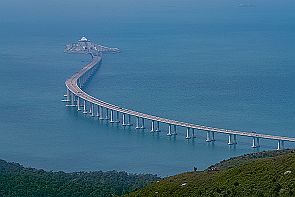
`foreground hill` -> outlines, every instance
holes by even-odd
[[[127,195],[130,196],[263,196],[267,197],[274,196],[295,196],[295,152],[291,150],[286,150],[284,151],[273,151],[250,154],[227,160],[210,167],[204,171],[186,173],[166,178],[160,181],[158,181],[144,188]]]
[[[52,196],[56,197],[61,196],[110,196],[126,194],[151,182],[160,179],[153,175],[144,175],[128,174],[125,172],[115,172],[117,171],[103,172],[99,171],[95,172],[77,172],[73,173],[55,172],[48,172],[31,168],[25,168],[18,164],[5,162],[7,161],[0,160],[0,196],[19,197],[32,196],[36,197],[47,196]]]

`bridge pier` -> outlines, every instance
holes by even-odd
[[[206,138],[206,142],[211,142],[211,140],[210,131],[207,131]]]
[[[139,117],[136,117],[136,125],[135,129],[140,129],[141,128],[139,124]]]
[[[281,150],[281,141],[279,140],[278,139],[277,150]]]
[[[190,128],[187,127],[186,132],[186,139],[190,139],[191,138],[189,132],[190,132]]]
[[[128,114],[128,121],[127,126],[132,126],[133,124],[131,122],[131,116],[132,115]]]
[[[174,125],[174,131],[173,135],[177,135],[177,127],[178,126]]]
[[[122,126],[126,127],[125,126],[127,125],[125,121],[125,115],[127,114],[123,113],[122,116]]]
[[[80,97],[77,97],[77,111],[81,111],[80,104]]]
[[[89,114],[92,114],[92,103],[89,102]]]
[[[255,148],[256,148],[260,147],[259,142],[259,138],[255,137],[253,137],[252,142],[252,146],[250,147]]]
[[[236,134],[229,134],[228,141],[228,145],[232,145],[237,144],[236,139]]]
[[[212,142],[216,141],[215,138],[215,132],[213,131],[211,131],[212,136],[211,137],[211,141],[214,141]]]
[[[67,87],[67,97],[66,101],[68,101],[69,103],[70,99],[70,91]]]
[[[109,120],[109,110],[110,109],[106,108],[106,115],[105,113],[106,117],[105,115],[105,120]]]
[[[95,104],[91,103],[91,116],[94,117],[94,105]]]
[[[74,101],[75,103],[74,98],[74,94],[71,92],[70,91],[69,103],[65,105],[68,107],[72,107],[76,105],[75,104]]]
[[[83,114],[87,114],[86,104],[86,100],[84,100],[83,105]]]
[[[100,106],[100,113],[99,120],[104,120],[103,113],[103,108],[104,107]]]
[[[172,136],[171,129],[171,124],[169,124],[168,127],[168,131],[167,136]]]
[[[142,118],[142,124],[141,129],[145,129],[145,120],[146,119]]]
[[[119,111],[116,111],[116,121],[114,122],[119,123],[120,122],[119,117]]]
[[[229,134],[228,139],[228,145],[233,145],[232,138],[232,134]]]
[[[110,123],[114,123],[113,117],[114,113],[113,115],[113,110],[110,110]]]
[[[96,112],[96,117],[100,117],[100,106],[98,105],[96,105],[96,109],[97,107]]]
[[[192,138],[196,138],[195,133],[195,129],[193,127],[192,129]]]
[[[151,125],[151,132],[155,132],[155,124],[154,120],[152,120]]]
[[[160,123],[161,122],[157,121],[157,125],[156,132],[160,132]]]
[[[277,150],[283,150],[284,148],[284,141],[280,140],[278,140],[278,143]]]
[[[67,98],[60,100],[63,102],[70,102],[70,92],[68,88],[67,87],[66,94],[63,96],[65,97]],[[67,104],[66,103],[66,105],[67,105]]]
[[[73,92],[71,95],[71,105],[72,107],[75,106],[75,96]]]

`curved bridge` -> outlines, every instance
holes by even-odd
[[[209,142],[215,141],[215,133],[228,134],[228,144],[231,145],[236,144],[236,136],[244,136],[253,138],[251,147],[256,148],[260,146],[259,139],[264,139],[277,140],[278,145],[276,149],[284,149],[284,141],[295,142],[295,138],[262,134],[242,131],[217,128],[201,125],[173,120],[152,115],[139,112],[108,103],[92,96],[83,91],[82,88],[95,72],[99,64],[101,64],[102,59],[101,54],[96,54],[90,53],[92,57],[92,61],[86,65],[78,72],[69,78],[65,83],[67,89],[66,100],[62,100],[68,103],[66,106],[73,107],[77,107],[77,111],[83,111],[84,114],[89,114],[93,116],[99,117],[100,120],[108,120],[112,123],[117,123],[121,122],[123,126],[132,126],[132,120],[135,119],[136,129],[145,129],[145,122],[149,121],[151,125],[151,132],[160,132],[160,123],[168,126],[167,136],[177,135],[177,127],[182,127],[186,128],[186,139],[195,138],[195,130],[207,132],[207,137],[206,141]]]

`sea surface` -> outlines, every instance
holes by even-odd
[[[121,49],[121,53],[104,55],[101,67],[85,89],[88,93],[108,102],[138,111],[168,118],[216,127],[295,137],[295,2],[291,0],[280,1],[228,0],[212,0],[208,1],[194,0],[179,1],[175,0],[143,1],[128,0],[122,1],[109,0],[61,1],[54,0],[45,2],[34,0],[23,1],[13,0],[2,0],[0,6],[0,158],[9,161],[18,162],[26,166],[56,171],[68,171],[122,170],[132,173],[150,173],[165,176],[192,170],[194,166],[201,170],[221,160],[255,151],[251,147],[251,138],[239,137],[237,146],[227,146],[227,135],[217,134],[215,143],[205,143],[205,132],[198,131],[196,140],[185,140],[185,129],[179,129],[176,137],[166,137],[167,125],[161,125],[162,132],[151,134],[149,130],[139,131],[105,123],[79,113],[61,102],[65,93],[65,80],[91,60],[87,55],[71,55],[63,53],[65,44],[77,41],[80,37],[85,36],[94,42]],[[277,141],[261,140],[261,150],[276,150]],[[295,143],[285,143],[286,148],[295,148]]]

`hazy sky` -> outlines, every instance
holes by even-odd
[[[285,0],[283,1],[271,0],[189,0],[47,0],[0,0],[0,23],[19,22],[33,23],[42,21],[47,22],[57,22],[91,20],[105,20],[103,21],[113,20],[122,21],[137,17],[144,19],[152,18],[165,19],[169,18],[173,19],[184,18],[188,18],[199,13],[201,17],[209,17],[218,14],[222,17],[232,17],[243,9],[238,5],[253,5],[253,8],[243,8],[246,9],[256,9],[260,10],[262,15],[270,12],[278,15],[283,12],[294,12],[295,8],[295,4],[294,0]]]

